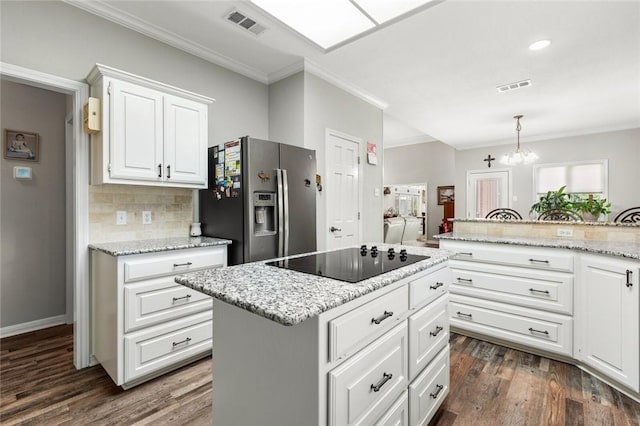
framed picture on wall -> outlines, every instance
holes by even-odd
[[[25,131],[5,129],[4,134],[4,158],[8,160],[22,160],[35,162],[39,161],[39,134]]]
[[[455,186],[437,186],[437,193],[438,205],[443,205],[444,202],[451,201],[451,202],[455,201]]]

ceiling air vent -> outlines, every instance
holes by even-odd
[[[526,80],[525,80],[504,85],[499,86],[495,89],[500,93],[517,89],[528,87],[532,85],[532,83],[530,79]]]
[[[239,26],[255,35],[259,35],[267,29],[263,25],[259,24],[253,19],[240,12],[237,10],[233,10],[227,14],[225,18],[230,22],[234,24]]]

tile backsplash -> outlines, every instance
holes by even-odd
[[[105,185],[90,185],[89,190],[89,243],[98,243],[172,237],[183,237],[188,236],[190,225],[193,220],[193,190],[184,188],[170,188],[146,186],[103,184]],[[116,211],[127,211],[127,225],[116,225]],[[146,210],[151,211],[152,224],[142,225],[142,212]]]

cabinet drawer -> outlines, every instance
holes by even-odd
[[[409,283],[410,305],[412,309],[427,303],[445,293],[449,288],[451,281],[451,273],[448,267],[444,266],[444,267],[414,280]]]
[[[449,308],[450,312],[450,326],[475,332],[552,352],[572,357],[573,327],[573,321],[571,317],[514,306],[452,294]]]
[[[379,421],[375,423],[375,426],[408,426],[408,393],[405,391],[396,401],[390,409],[383,416]]]
[[[452,261],[451,268],[453,280],[450,292],[481,298],[571,315],[573,311],[573,275],[564,273],[510,267],[457,261]]]
[[[124,286],[124,324],[126,332],[179,318],[212,308],[212,299],[207,295],[175,283],[172,276],[128,285]]]
[[[124,259],[124,282],[131,282],[156,277],[186,273],[199,269],[219,267],[226,265],[226,247],[215,247],[211,248],[203,248],[187,249],[142,255],[137,255]]]
[[[407,385],[407,328],[405,321],[328,374],[329,402],[329,425],[367,425],[372,423],[388,410]]]
[[[375,338],[404,318],[404,314],[408,311],[408,291],[407,286],[403,286],[329,322],[329,355],[330,361],[353,354]]]
[[[125,335],[124,340],[124,378],[126,382],[153,372],[201,353],[211,351],[212,345],[212,327],[211,312],[205,312],[161,325]]]
[[[437,356],[433,361],[409,386],[409,405],[410,409],[409,418],[409,424],[415,426],[426,425],[428,421],[432,418],[447,395],[449,391],[449,348],[448,344]]]
[[[445,295],[440,298],[409,317],[408,323],[409,331],[409,381],[413,380],[441,349],[447,345],[449,340],[449,318],[447,310],[448,300],[448,296]]]
[[[481,262],[533,268],[547,270],[570,272],[574,271],[574,255],[570,251],[559,249],[540,248],[501,244],[483,243],[474,243],[454,241],[443,241],[442,248],[456,252],[452,259],[476,262]]]

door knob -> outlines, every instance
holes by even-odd
[[[330,228],[330,232],[341,231],[341,228],[336,228],[338,227],[331,226]]]

